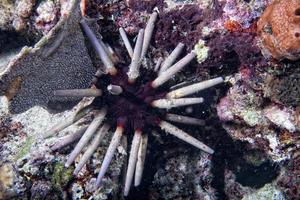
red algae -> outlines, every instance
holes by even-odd
[[[181,8],[177,8],[165,13],[162,13],[159,20],[157,24],[157,31],[155,35],[155,42],[157,46],[170,50],[174,49],[176,45],[180,42],[184,43],[187,47],[188,51],[191,50],[200,38],[201,34],[199,34],[203,26],[202,24],[205,18],[203,10],[196,5],[190,4],[191,5],[186,5]]]

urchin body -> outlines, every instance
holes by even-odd
[[[48,137],[60,131],[70,125],[74,123],[87,114],[93,112],[95,118],[87,128],[83,128],[71,136],[67,135],[58,143],[53,146],[51,150],[56,150],[68,145],[79,139],[79,141],[70,155],[66,163],[66,167],[70,166],[86,145],[87,148],[76,167],[74,171],[74,175],[78,173],[97,148],[103,137],[111,129],[114,133],[101,167],[95,186],[99,187],[112,159],[117,147],[120,143],[122,137],[127,134],[134,134],[131,145],[128,164],[124,192],[127,196],[135,174],[134,186],[138,186],[141,181],[146,154],[148,135],[153,129],[158,127],[168,133],[208,153],[213,154],[213,150],[195,138],[168,122],[169,121],[193,125],[200,125],[204,123],[199,119],[175,114],[168,111],[172,108],[198,104],[203,102],[203,98],[199,97],[185,97],[196,93],[201,90],[211,87],[224,81],[221,77],[202,82],[196,83],[170,91],[163,85],[193,60],[196,55],[192,52],[178,60],[184,45],[180,43],[164,61],[161,57],[155,66],[147,69],[142,68],[142,62],[147,56],[147,52],[158,13],[154,12],[150,17],[145,29],[139,31],[134,49],[132,48],[124,30],[120,27],[120,34],[128,53],[131,58],[131,64],[121,63],[119,58],[115,55],[113,50],[96,37],[86,23],[83,20],[82,25],[84,31],[104,64],[105,68],[98,70],[93,80],[93,84],[90,89],[64,90],[55,91],[55,95],[64,96],[96,97],[90,106],[80,109],[75,116],[47,131],[44,137]]]

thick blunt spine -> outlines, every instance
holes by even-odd
[[[182,98],[180,99],[160,99],[152,101],[151,105],[154,107],[166,109],[170,109],[171,108],[184,106],[196,104],[201,103],[204,101],[203,98]]]
[[[121,27],[120,29],[119,27],[119,32],[122,39],[129,55],[132,59],[133,56],[133,49],[128,38],[126,33],[124,29]]]
[[[135,80],[139,75],[139,70],[141,62],[140,61],[141,52],[143,43],[144,31],[142,28],[139,32],[135,46],[133,54],[132,61],[129,67],[129,70],[127,74],[128,76],[129,82],[134,82]]]
[[[73,173],[75,175],[77,175],[82,168],[95,151],[99,145],[105,135],[108,131],[109,130],[109,126],[108,124],[104,124],[99,130],[96,134],[94,138],[93,139],[92,143],[87,149],[83,155],[80,159],[80,160],[75,169]]]
[[[124,127],[118,126],[115,132],[108,148],[106,153],[102,164],[96,181],[95,186],[97,188],[100,186],[102,179],[104,176],[107,170],[115,152],[117,148],[120,143],[123,133],[124,129],[122,128]]]
[[[60,138],[50,149],[53,151],[56,151],[61,149],[77,141],[81,138],[85,131],[86,131],[87,127],[84,127],[80,129],[79,130],[72,134],[70,134]]]
[[[124,194],[126,196],[128,195],[132,182],[136,165],[137,160],[138,156],[138,152],[140,144],[141,138],[141,131],[136,130],[134,134],[134,136],[132,142],[129,158],[127,170],[125,183]]]
[[[182,130],[171,124],[165,121],[161,121],[159,124],[159,125],[161,128],[163,130],[170,134],[171,134],[180,139],[202,150],[210,154],[213,154],[214,152],[214,150],[209,147],[195,138],[191,136]]]
[[[223,82],[224,82],[224,79],[222,77],[218,77],[213,79],[197,83],[184,87],[177,89],[172,91],[167,94],[167,98],[180,98],[189,95],[193,94],[200,91],[214,86]]]
[[[166,119],[169,121],[170,121],[186,124],[194,125],[198,125],[202,126],[205,125],[205,121],[200,119],[189,117],[181,115],[178,115],[169,113],[166,115]]]
[[[104,119],[106,115],[106,108],[103,108],[96,116],[93,120],[80,140],[77,144],[74,149],[71,153],[65,165],[67,167],[69,167],[73,162],[81,151],[89,141],[99,126],[100,126]]]
[[[165,71],[174,63],[181,53],[183,51],[184,45],[183,43],[179,43],[176,47],[166,59],[163,63],[160,69],[159,74],[160,74]]]
[[[184,67],[188,64],[195,58],[196,54],[192,52],[188,54],[187,55],[172,66],[165,71],[160,74],[159,75],[151,84],[152,87],[155,88],[159,87],[160,86],[169,80],[178,72]]]
[[[144,36],[142,49],[141,54],[141,58],[142,60],[145,56],[149,47],[153,32],[155,25],[156,19],[157,21],[158,14],[155,10],[151,15],[149,20],[148,21],[145,29],[145,33]]]
[[[143,134],[142,137],[139,148],[138,152],[138,156],[136,166],[135,177],[134,182],[134,186],[139,186],[141,182],[142,178],[142,177],[144,166],[147,150],[148,136],[147,134]]]
[[[55,90],[54,93],[55,96],[68,97],[97,97],[102,95],[102,90],[100,89],[91,88],[89,89],[75,89],[59,90]]]
[[[100,38],[98,42],[98,40],[96,36],[84,20],[83,20],[79,23],[81,23],[83,29],[87,36],[94,48],[96,52],[105,66],[108,73],[112,74],[113,75],[117,73],[117,71],[112,61],[109,56],[105,50],[105,47],[102,45],[104,44]]]

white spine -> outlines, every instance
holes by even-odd
[[[218,77],[213,79],[197,83],[184,87],[177,89],[172,91],[167,94],[167,98],[180,98],[189,95],[193,94],[200,91],[211,87],[221,83],[225,81],[224,80],[222,77]]]
[[[125,31],[123,28],[119,28],[119,32],[122,39],[127,50],[130,57],[132,58],[133,56],[133,50],[129,40]]]
[[[92,110],[86,107],[82,107],[84,108],[79,108],[79,109],[73,116],[69,117],[65,120],[60,122],[54,126],[49,130],[45,132],[45,133],[38,136],[38,137],[47,138],[55,134],[56,134],[66,128],[75,123],[79,120],[86,116],[86,115]]]
[[[109,128],[108,124],[104,124],[99,130],[96,134],[94,138],[93,139],[92,143],[87,149],[83,155],[80,159],[80,160],[75,169],[73,173],[75,175],[77,175],[82,168],[88,160],[92,155],[99,145],[106,133],[108,132]]]
[[[214,150],[209,147],[195,138],[191,136],[185,132],[173,125],[165,121],[161,121],[159,125],[161,128],[163,130],[170,134],[171,134],[180,139],[202,150],[210,154],[213,154],[214,152]]]
[[[141,182],[144,166],[147,150],[148,136],[147,134],[143,134],[142,137],[139,148],[137,161],[136,165],[135,178],[134,182],[134,186],[139,186]]]
[[[71,144],[80,139],[82,135],[83,135],[87,128],[88,127],[84,127],[72,134],[70,134],[60,138],[50,149],[53,151],[56,151],[65,147]]]
[[[181,53],[184,47],[184,44],[183,43],[179,43],[176,47],[166,59],[163,63],[160,69],[159,74],[160,74],[166,70],[174,63]]]
[[[196,54],[192,52],[188,54],[183,58],[169,68],[165,71],[160,74],[159,75],[152,83],[152,87],[155,88],[156,88],[168,81],[170,79],[178,72],[195,58]]]
[[[127,74],[130,82],[134,82],[135,80],[139,75],[139,70],[141,62],[140,61],[141,52],[143,43],[144,31],[142,28],[139,32],[135,46],[133,54],[132,61],[129,67],[129,70]]]
[[[191,105],[201,103],[203,102],[203,98],[183,98],[179,99],[162,99],[154,100],[151,105],[154,107],[165,109],[168,109],[176,107]]]
[[[93,120],[78,143],[77,144],[74,149],[71,153],[65,165],[67,167],[69,167],[73,162],[84,147],[89,141],[99,126],[100,126],[104,119],[106,115],[106,111],[107,112],[105,108],[102,108],[99,113]]]
[[[169,122],[170,121],[186,124],[194,125],[198,125],[203,126],[205,123],[205,121],[200,119],[184,116],[180,115],[172,114],[168,113],[166,116],[166,118]]]
[[[97,97],[102,95],[102,91],[99,89],[89,88],[91,89],[77,89],[59,90],[55,90],[54,93],[55,96],[72,97]]]
[[[145,56],[147,52],[152,36],[155,25],[155,22],[158,16],[158,13],[154,11],[151,15],[150,18],[147,23],[145,30],[145,34],[144,36],[142,49],[141,54],[141,58],[142,60]]]
[[[154,71],[157,72],[158,72],[163,61],[163,59],[161,56],[157,61],[156,66],[155,64]]]
[[[105,47],[102,45],[104,44],[100,38],[98,42],[98,40],[96,36],[84,20],[82,20],[81,23],[83,29],[87,36],[94,48],[96,52],[105,66],[107,70],[108,73],[112,74],[116,74],[117,71],[112,61],[109,56],[105,50]]]
[[[124,194],[126,196],[128,195],[132,182],[135,169],[137,160],[139,147],[141,139],[141,132],[139,131],[135,131],[134,136],[132,142],[129,158],[127,170],[125,183]]]
[[[96,188],[100,186],[102,179],[104,176],[106,172],[113,157],[114,153],[116,150],[119,144],[122,137],[123,131],[123,127],[117,127],[107,151],[100,169],[96,182]]]

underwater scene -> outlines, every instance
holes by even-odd
[[[228,200],[300,200],[300,0],[0,0],[0,200]]]

